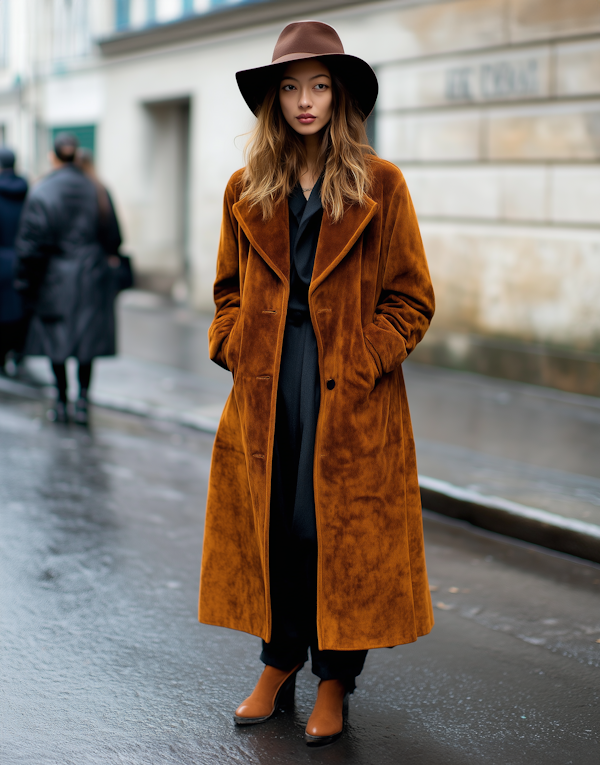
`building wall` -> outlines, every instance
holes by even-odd
[[[112,3],[106,0],[0,0],[0,24],[4,25],[0,32],[0,125],[5,125],[4,140],[16,149],[20,170],[34,180],[49,169],[47,157],[52,129],[61,126],[94,126],[102,122],[104,77],[95,38],[112,30],[114,20]]]
[[[310,0],[289,2],[289,20],[311,15],[336,26],[348,51],[364,58],[376,68],[380,83],[375,132],[378,154],[396,163],[405,173],[419,217],[438,299],[438,311],[427,343],[441,343],[457,358],[468,353],[470,338],[536,344],[599,358],[600,350],[600,5],[597,0],[395,0],[357,3],[327,11],[334,3],[311,4],[310,15],[302,11]],[[269,62],[275,39],[287,20],[281,19],[179,42],[102,55],[94,45],[78,63],[59,71],[48,64],[28,92],[31,125],[95,124],[99,168],[113,193],[123,219],[127,248],[135,255],[139,270],[167,285],[187,277],[194,306],[210,310],[224,186],[231,173],[243,164],[244,135],[253,121],[235,85],[235,71]],[[90,25],[96,38],[115,27],[106,0],[90,0]],[[170,156],[178,164],[175,141],[189,133],[188,173],[169,173]],[[131,0],[132,24],[143,27],[146,4]],[[172,19],[176,4],[156,3],[157,11]],[[189,212],[178,219],[172,200],[179,199]],[[187,103],[187,121],[182,129],[176,108]],[[196,0],[196,11],[209,10],[210,3]]]
[[[389,27],[398,21],[402,29],[401,52],[391,61],[393,43],[383,41],[370,60],[377,61],[382,90],[378,120],[378,150],[403,168],[418,212],[436,284],[439,307],[435,328],[441,331],[466,332],[600,351],[600,4],[587,0],[551,1],[531,0],[460,0],[388,14]]]
[[[432,335],[476,334],[599,352],[600,346],[600,5],[588,0],[453,0],[410,4],[404,2],[372,3],[318,15],[338,28],[348,51],[366,58],[378,71],[381,87],[376,123],[377,148],[380,155],[397,163],[405,173],[419,216],[438,297],[438,312]],[[150,252],[144,237],[148,207],[142,169],[152,160],[142,140],[144,102],[186,95],[191,102],[191,212],[190,243],[194,304],[209,309],[223,188],[230,173],[243,164],[240,135],[252,124],[234,83],[235,70],[267,62],[282,21],[263,27],[187,44],[170,51],[153,50],[117,59],[106,67],[107,104],[103,132],[103,169],[119,191],[134,251]],[[107,148],[120,140],[132,148],[124,159]]]
[[[243,66],[245,49],[251,54],[252,42],[241,39],[236,43],[208,45],[161,55],[142,56],[125,64],[119,63],[106,68],[106,104],[99,147],[103,175],[118,196],[130,249],[136,256],[141,269],[152,272],[154,283],[162,283],[169,275],[174,283],[182,275],[183,259],[171,219],[176,212],[167,210],[167,201],[157,203],[156,183],[164,183],[168,195],[169,177],[167,170],[160,175],[157,169],[175,136],[175,125],[153,140],[152,109],[160,105],[167,109],[170,102],[189,99],[189,221],[187,230],[193,304],[210,311],[224,187],[231,173],[242,164],[242,154],[235,144],[236,136],[251,128],[251,115],[232,86],[236,65]],[[170,244],[163,236],[165,231],[172,232]],[[179,184],[175,178],[173,193],[178,193]]]
[[[29,29],[26,16],[27,0],[19,6],[11,5],[5,0],[0,0],[0,128],[3,140],[6,144],[18,147],[22,166],[29,164],[32,147],[30,139],[33,129],[29,116],[23,107],[24,97],[21,73],[26,68],[30,50]]]

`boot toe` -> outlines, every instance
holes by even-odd
[[[248,698],[239,705],[234,714],[234,721],[240,725],[245,725],[263,722],[270,718],[280,707],[289,706],[294,696],[296,674],[303,665],[299,665],[290,671],[285,672],[269,666],[266,667],[253,692]]]
[[[342,717],[322,716],[319,720],[315,721],[309,720],[306,729],[306,733],[310,736],[315,738],[335,736],[342,733],[343,725],[343,721]]]
[[[252,716],[248,712],[249,710],[247,700],[246,700],[240,704],[234,713],[236,717],[247,717]]]
[[[340,681],[332,680],[330,681],[321,681],[314,709],[308,721],[305,731],[305,740],[308,746],[324,746],[334,742],[342,735],[344,726],[344,707],[346,695],[344,686]]]
[[[257,704],[255,701],[253,704],[251,699],[247,699],[236,709],[235,714],[236,718],[249,719],[261,718],[269,715],[272,711],[272,709],[268,709],[263,705]]]

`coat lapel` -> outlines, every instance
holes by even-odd
[[[264,222],[259,206],[250,207],[246,199],[233,204],[233,213],[253,247],[266,262],[284,282],[289,283],[290,271],[289,212],[287,199],[281,202],[275,207],[273,218]],[[376,212],[379,204],[367,197],[365,206],[352,205],[347,208],[342,219],[335,224],[331,220],[328,211],[324,211],[310,289],[311,294],[348,253]]]
[[[347,208],[342,219],[335,224],[331,220],[328,211],[324,212],[315,259],[311,284],[309,290],[310,295],[341,261],[348,253],[376,212],[379,205],[367,196],[365,206],[352,205]]]
[[[250,207],[246,199],[233,204],[233,212],[235,216],[251,244],[258,253],[275,272],[283,282],[289,282],[290,272],[289,212],[287,199],[276,205],[273,216],[270,220],[264,222],[261,210],[259,206]]]

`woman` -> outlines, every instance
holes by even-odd
[[[245,631],[262,637],[264,670],[253,693],[235,711],[237,724],[262,723],[293,693],[295,677],[311,650],[312,671],[321,679],[315,706],[304,733],[309,746],[329,744],[342,734],[344,699],[354,688],[368,649],[408,643],[431,631],[433,619],[425,566],[415,454],[401,364],[425,333],[434,311],[434,297],[416,218],[401,172],[394,166],[377,158],[367,145],[363,121],[375,105],[377,78],[365,62],[346,54],[333,27],[313,21],[290,24],[279,36],[271,65],[237,73],[242,96],[258,117],[245,169],[233,175],[226,190],[215,287],[216,314],[209,331],[210,358],[233,373],[234,384],[215,439],[209,488],[201,580],[199,617],[202,622]]]

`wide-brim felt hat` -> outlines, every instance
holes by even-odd
[[[281,78],[285,66],[291,62],[311,58],[318,58],[323,61],[333,74],[339,77],[354,98],[365,119],[369,116],[374,107],[378,92],[378,83],[375,73],[368,63],[357,57],[345,53],[341,40],[335,29],[329,25],[318,21],[301,21],[292,23],[284,28],[276,43],[271,64],[237,72],[236,77],[238,85],[244,99],[251,110],[256,114],[270,88]]]

